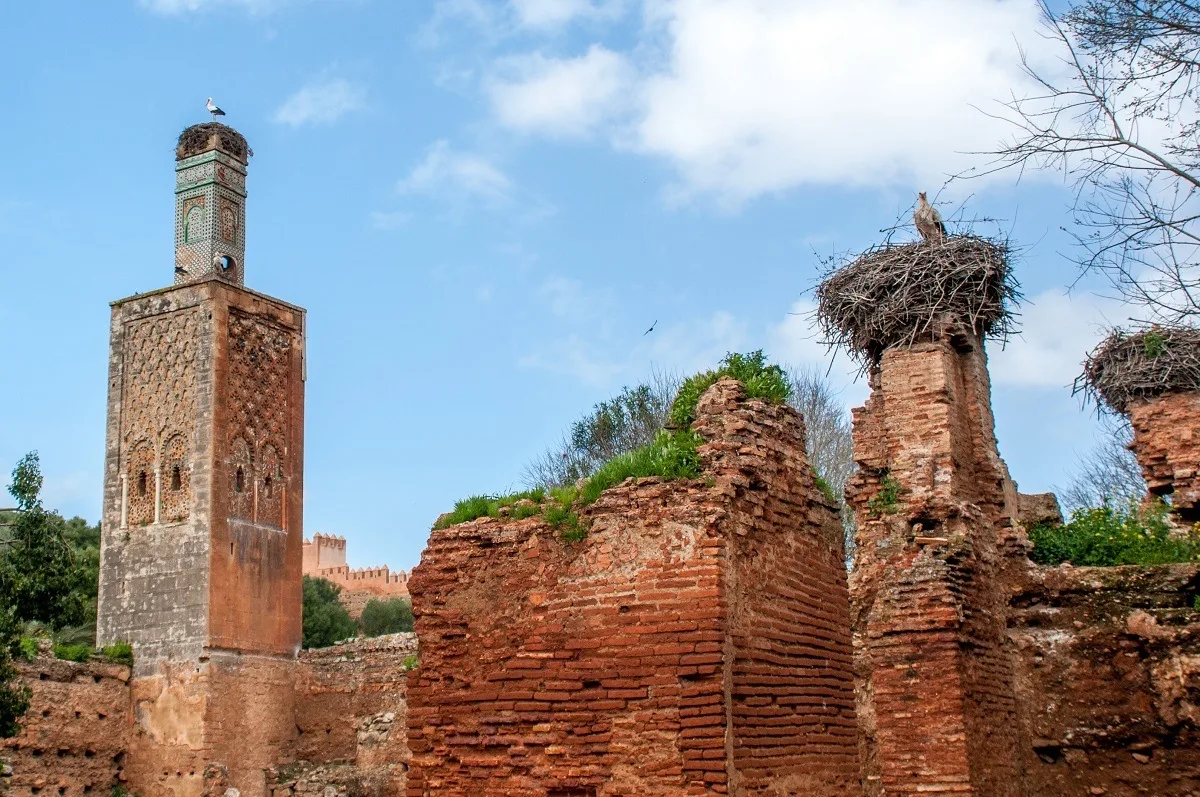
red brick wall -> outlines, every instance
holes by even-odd
[[[22,720],[22,732],[16,738],[0,741],[0,760],[10,765],[13,771],[11,777],[0,777],[0,791],[13,797],[30,797],[35,794],[80,797],[85,794],[106,795],[121,782],[130,735],[129,668],[99,661],[81,664],[40,657],[32,663],[19,665],[23,678],[32,691],[30,708]]]
[[[1200,565],[1099,568],[1044,568],[1028,565],[1013,586],[1009,633],[1014,647],[1024,792],[1029,797],[1076,797],[1136,795],[1171,797],[1200,794],[1200,613],[1193,608],[1200,585]]]
[[[1136,401],[1127,410],[1134,432],[1133,450],[1137,456],[1150,492],[1162,495],[1167,494],[1178,512],[1189,522],[1200,522],[1200,392],[1168,394],[1148,401]]]
[[[741,400],[737,383],[722,382],[704,397],[696,426],[711,442],[704,452],[711,481],[626,484],[609,491],[586,512],[591,530],[581,543],[567,544],[538,518],[514,522],[486,519],[434,532],[412,581],[423,661],[409,682],[410,795],[578,795],[783,794],[801,786],[811,795],[850,794],[857,782],[857,759],[850,725],[852,695],[843,568],[836,513],[819,498],[803,456],[803,427],[793,411]]]

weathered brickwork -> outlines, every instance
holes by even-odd
[[[871,375],[872,394],[866,406],[854,412],[855,457],[859,466],[848,491],[858,524],[858,558],[851,583],[863,754],[868,794],[909,795],[932,794],[1019,795],[1012,664],[1005,635],[1005,597],[1000,586],[1001,554],[1016,540],[1012,519],[1017,507],[1016,492],[996,448],[986,361],[981,342],[971,333],[946,322],[938,341],[886,351]]]
[[[1150,493],[1167,497],[1176,512],[1188,523],[1200,522],[1200,392],[1178,392],[1132,403],[1126,410],[1134,431],[1132,449],[1137,457]]]
[[[803,452],[803,423],[793,410],[743,400],[740,385],[723,380],[700,403],[696,428],[709,442],[701,450],[710,481],[661,483],[652,479],[611,489],[587,510],[588,536],[578,544],[567,544],[538,517],[514,522],[485,519],[434,532],[411,581],[423,660],[409,680],[409,795],[667,795],[720,793],[842,795],[857,782],[847,604],[838,518],[814,485]]]
[[[1181,797],[1200,794],[1200,614],[1193,605],[1200,588],[1200,567],[1193,565],[1103,568],[1041,568],[1028,564],[1012,582],[1009,634],[1014,643],[1024,792],[1028,797],[1153,795],[1157,797]]]
[[[32,662],[19,664],[20,673],[31,689],[31,706],[22,720],[22,732],[16,738],[0,741],[0,761],[11,767],[12,775],[0,778],[0,792],[11,797],[105,795],[122,783],[131,731],[129,692],[129,668],[119,665],[95,661],[81,664],[42,657]]]

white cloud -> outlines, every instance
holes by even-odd
[[[558,28],[578,19],[599,18],[615,19],[624,13],[627,3],[623,0],[532,0],[511,0],[511,5],[521,25],[526,27],[543,29]]]
[[[1022,307],[1019,321],[1022,333],[1012,338],[1003,349],[997,341],[989,342],[988,351],[992,381],[999,385],[1033,388],[1066,388],[1082,370],[1082,363],[1086,355],[1103,336],[1106,328],[1124,321],[1128,308],[1116,301],[1085,293],[1067,295],[1056,288],[1039,294]]]
[[[966,153],[992,149],[1007,130],[971,105],[986,107],[1026,85],[1014,37],[1030,48],[1034,63],[1042,64],[1048,44],[1038,35],[1039,6],[1036,0],[844,0],[838,4],[811,0],[644,0],[646,25],[626,55],[595,46],[584,56],[559,61],[531,54],[525,73],[490,85],[495,115],[505,126],[557,136],[620,122],[611,139],[615,147],[670,161],[680,178],[672,192],[679,198],[713,197],[726,206],[802,185],[825,185],[933,187],[974,161]]]
[[[456,151],[444,140],[439,140],[430,149],[423,160],[396,186],[399,192],[409,194],[451,195],[456,194],[479,198],[495,203],[502,203],[508,201],[512,187],[510,179],[486,158],[480,154]]]
[[[321,78],[303,87],[287,99],[273,116],[275,122],[295,127],[307,124],[330,124],[348,112],[359,109],[365,104],[366,92],[363,87],[341,78]]]
[[[496,117],[504,125],[517,130],[552,136],[584,136],[600,124],[620,114],[635,76],[624,57],[596,44],[582,57],[563,59],[548,58],[539,53],[522,57],[506,59],[498,64],[499,72],[507,77],[494,76],[487,81],[487,88]]]

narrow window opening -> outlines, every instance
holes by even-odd
[[[233,556],[234,554],[234,543],[230,541],[230,555]]]
[[[138,473],[137,486],[137,493],[139,497],[143,497],[147,495],[148,488],[147,481],[147,474],[144,470]]]
[[[170,487],[171,491],[178,491],[182,489],[182,483],[180,467],[178,466],[173,466]]]
[[[236,469],[235,478],[235,492],[240,493],[244,492],[244,470],[240,467]]]
[[[271,476],[266,476],[264,479],[264,493],[267,498],[272,497],[273,491],[273,480]]]

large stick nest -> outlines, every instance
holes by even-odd
[[[1021,297],[1009,263],[1012,251],[1007,241],[963,234],[938,241],[876,246],[859,256],[849,264],[828,274],[817,288],[817,320],[827,343],[844,349],[865,367],[878,363],[885,349],[934,339],[940,320],[949,316],[973,330],[980,338],[988,336],[1003,338],[1016,331],[1013,308]]]
[[[246,163],[253,153],[243,135],[229,126],[216,122],[207,122],[187,127],[179,136],[175,157],[180,160],[218,148]]]
[[[1075,393],[1083,392],[1087,398],[1118,413],[1124,413],[1132,402],[1174,392],[1200,390],[1200,329],[1186,326],[1153,325],[1133,330],[1114,329],[1087,357],[1083,374],[1075,381]]]

